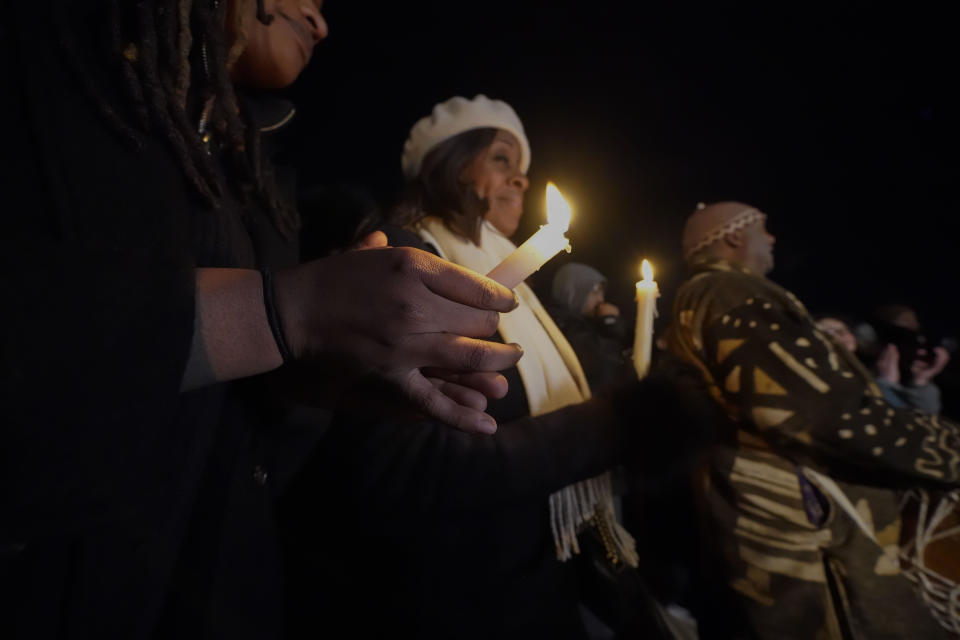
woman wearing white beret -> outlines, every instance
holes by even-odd
[[[620,611],[604,620],[625,638],[639,632],[655,638],[657,621],[631,568],[637,561],[633,538],[615,520],[609,468],[626,461],[651,475],[682,464],[691,441],[654,442],[646,423],[694,422],[686,392],[675,382],[655,375],[640,383],[633,377],[609,395],[593,397],[577,358],[530,288],[522,283],[516,290],[521,306],[502,317],[497,331],[505,343],[519,343],[525,352],[517,367],[505,373],[510,385],[505,397],[484,407],[502,426],[493,437],[454,432],[419,417],[399,415],[395,409],[362,407],[341,416],[309,477],[301,478],[294,503],[324,504],[323,513],[342,515],[343,528],[324,526],[324,519],[298,523],[298,556],[311,546],[309,566],[296,581],[299,595],[321,625],[358,597],[377,602],[381,615],[350,621],[357,637],[393,636],[427,638],[589,638],[579,612],[581,547],[590,547],[632,577],[610,582],[608,609]],[[400,211],[410,230],[389,231],[392,243],[426,247],[443,258],[485,274],[515,248],[508,238],[521,220],[531,152],[522,124],[509,104],[480,95],[470,100],[458,96],[434,107],[431,115],[414,124],[403,150],[402,167],[409,184]],[[335,494],[316,495],[319,488],[339,486]],[[326,580],[311,579],[323,570]]]

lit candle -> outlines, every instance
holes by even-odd
[[[637,313],[633,351],[634,366],[640,380],[645,377],[649,371],[651,359],[654,331],[654,319],[656,315],[656,301],[659,295],[657,284],[653,279],[653,270],[648,260],[643,259],[641,270],[643,279],[636,283],[636,291]]]
[[[508,288],[514,288],[543,266],[549,260],[562,250],[569,252],[571,248],[568,240],[564,235],[568,228],[571,216],[570,206],[553,183],[548,183],[546,189],[547,224],[542,226],[538,231],[486,275]]]

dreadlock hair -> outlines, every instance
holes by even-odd
[[[245,19],[253,12],[261,23],[269,25],[275,17],[265,11],[264,0],[237,0],[230,6],[227,0],[109,0],[108,22],[110,41],[110,57],[122,77],[125,96],[132,107],[132,115],[124,117],[105,97],[81,54],[71,23],[69,6],[74,0],[59,0],[57,13],[60,44],[86,95],[92,100],[108,125],[134,148],[142,149],[145,134],[160,134],[174,152],[184,174],[196,195],[211,209],[219,209],[225,192],[229,190],[245,205],[258,204],[267,209],[279,231],[289,239],[299,228],[298,212],[281,200],[272,171],[261,160],[260,131],[249,120],[228,73],[242,53],[246,42]],[[233,178],[229,187],[208,148],[209,135],[215,135],[223,153],[224,170]]]

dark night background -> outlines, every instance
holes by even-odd
[[[769,227],[778,238],[774,279],[799,295],[811,309],[863,313],[881,303],[904,302],[915,306],[930,329],[955,335],[958,309],[954,284],[958,169],[955,42],[946,10],[930,2],[881,6],[866,2],[716,4],[593,2],[373,2],[329,0],[324,9],[332,33],[291,93],[299,108],[292,147],[303,185],[358,183],[387,207],[400,185],[399,155],[410,126],[449,96],[484,94],[509,101],[523,120],[534,151],[525,219],[515,239],[523,241],[543,219],[543,184],[553,179],[574,205],[571,257],[555,259],[536,280],[541,286],[564,258],[594,264],[610,277],[609,298],[629,306],[641,256],[652,259],[662,291],[661,314],[668,316],[671,294],[683,276],[678,247],[683,220],[697,202],[736,198],[770,213]]]

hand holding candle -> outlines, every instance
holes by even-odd
[[[656,300],[659,295],[657,284],[653,279],[653,270],[648,260],[644,259],[641,269],[643,279],[636,284],[637,313],[633,351],[634,366],[639,378],[643,379],[649,371],[651,359],[654,331],[654,319],[656,315]]]
[[[562,250],[570,251],[569,241],[564,235],[568,228],[571,216],[570,206],[553,183],[548,183],[546,190],[547,224],[543,226],[532,236],[486,275],[511,290],[516,287]]]

